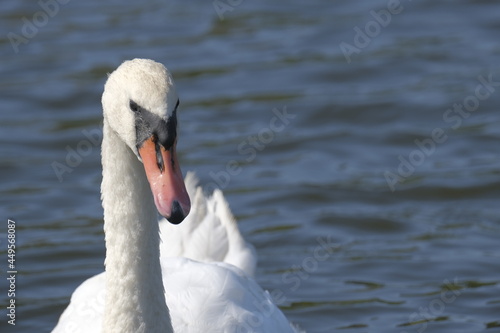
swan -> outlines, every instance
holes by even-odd
[[[101,187],[101,198],[104,210],[104,227],[106,248],[105,271],[84,281],[73,293],[70,303],[61,316],[52,333],[81,332],[131,333],[210,332],[299,332],[273,302],[269,293],[263,290],[251,277],[255,267],[255,259],[252,249],[243,240],[221,192],[216,190],[211,198],[204,198],[194,176],[188,174],[185,185],[176,155],[178,98],[172,76],[162,64],[146,59],[136,59],[123,62],[107,79],[102,98],[104,119],[103,128],[102,157],[103,177]],[[222,243],[203,247],[210,252],[194,249],[197,241],[208,245],[212,242],[204,240],[205,225],[223,230],[214,238]],[[187,217],[192,220],[188,231],[172,231]],[[167,226],[165,221],[158,221],[158,212],[172,224]],[[193,199],[193,211],[188,215],[191,209],[190,192]],[[163,241],[160,254],[160,229]]]

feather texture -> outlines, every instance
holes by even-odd
[[[185,181],[187,190],[192,201],[191,211],[183,223],[174,226],[164,219],[160,222],[160,230],[162,242],[160,247],[162,257],[184,257],[204,262],[223,262],[231,264],[241,269],[249,276],[254,277],[257,260],[255,249],[244,240],[239,230],[235,219],[221,191],[217,189],[209,198],[205,196],[201,187],[197,186],[198,180],[194,172],[188,172]]]

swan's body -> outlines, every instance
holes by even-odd
[[[161,262],[164,284],[171,287],[165,289],[165,295],[170,312],[174,332],[294,332],[282,313],[273,303],[269,296],[257,285],[253,279],[249,278],[240,270],[231,265],[222,263],[206,264],[183,258],[162,258]],[[87,280],[75,290],[72,296],[70,306],[65,310],[53,332],[59,333],[64,332],[102,332],[102,326],[106,295],[106,273],[102,273]],[[133,332],[124,327],[120,332]],[[151,329],[145,332],[159,332]]]
[[[200,190],[195,190],[195,181],[188,176],[186,191],[175,153],[178,100],[171,76],[163,65],[147,60],[137,59],[123,63],[109,78],[103,96],[104,124],[102,151],[103,176],[102,187],[106,243],[106,272],[90,278],[77,288],[53,332],[157,333],[182,332],[294,332],[293,328],[265,292],[235,264],[249,274],[254,273],[255,261],[252,249],[246,245],[238,230],[221,192],[216,191],[212,198],[206,199]],[[160,257],[160,228],[157,217],[158,211],[172,223],[180,223],[192,208],[187,192],[195,192],[191,219],[186,226],[162,226],[162,256]],[[207,262],[199,262],[184,258],[169,256],[182,255]]]

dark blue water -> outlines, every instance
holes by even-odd
[[[0,4],[0,95],[1,99],[0,144],[1,239],[0,332],[48,332],[54,326],[74,290],[83,280],[102,271],[105,254],[99,189],[101,176],[100,157],[101,95],[106,76],[124,60],[139,57],[151,58],[166,64],[174,75],[181,100],[179,152],[184,171],[195,170],[206,188],[222,187],[245,237],[256,246],[259,256],[257,281],[273,294],[289,319],[308,332],[500,332],[500,112],[500,54],[498,13],[500,6],[496,1],[219,1],[183,1],[149,1],[126,5],[117,1],[45,1],[45,7],[34,1],[5,1]],[[16,270],[15,297],[8,297],[8,219],[15,220]],[[16,299],[16,326],[9,325],[5,311],[11,299]],[[232,161],[238,161],[238,170],[231,169]]]

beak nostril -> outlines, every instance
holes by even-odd
[[[170,217],[166,219],[171,223],[174,224],[178,224],[182,222],[186,216],[185,215],[182,208],[177,200],[174,200],[172,203],[171,212]]]

